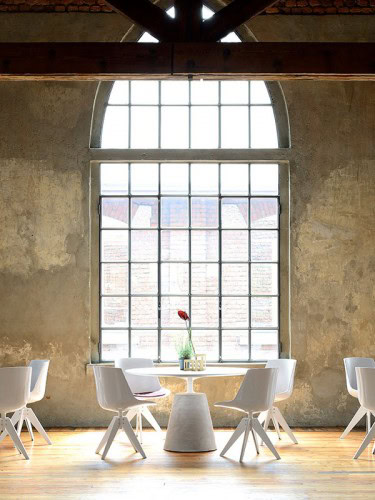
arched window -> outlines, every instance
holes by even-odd
[[[104,104],[100,143],[102,149],[122,151],[100,163],[100,228],[99,232],[100,260],[100,358],[104,361],[127,356],[148,357],[158,361],[177,361],[175,345],[183,336],[185,326],[176,313],[179,308],[190,315],[194,343],[198,352],[206,353],[209,361],[245,361],[277,358],[279,354],[280,306],[280,186],[280,166],[279,162],[243,160],[234,151],[278,149],[280,135],[276,123],[273,102],[263,81],[115,81]],[[145,150],[143,154],[126,161],[126,150]],[[238,36],[232,32],[225,41],[240,42]],[[157,41],[145,32],[140,41]],[[202,14],[208,18],[213,12],[205,7]],[[167,150],[162,160],[157,150]],[[229,159],[222,160],[223,151]]]

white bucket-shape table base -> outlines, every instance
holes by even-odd
[[[166,437],[164,449],[167,451],[178,452],[205,452],[217,450],[216,445],[212,421],[206,394],[202,393],[195,393],[193,390],[193,382],[195,378],[210,377],[237,376],[243,376],[247,370],[243,368],[219,367],[208,367],[206,370],[197,372],[189,371],[183,371],[176,367],[164,367],[159,368],[141,368],[126,370],[133,374],[166,377],[171,377],[184,378],[187,383],[187,392],[183,393],[179,393],[174,396]]]

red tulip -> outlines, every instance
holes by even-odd
[[[181,319],[186,321],[190,319],[188,315],[185,311],[179,310],[178,311],[178,315]]]

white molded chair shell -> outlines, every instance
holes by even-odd
[[[271,408],[275,398],[278,368],[260,368],[258,369],[249,369],[246,374],[235,398],[231,401],[227,401],[216,403],[215,406],[220,406],[237,409],[247,413],[268,411]]]
[[[157,376],[148,376],[134,375],[126,372],[126,370],[137,368],[148,368],[153,367],[153,362],[151,359],[143,358],[123,358],[115,360],[115,367],[122,369],[126,379],[133,394],[152,393],[160,391],[161,387],[159,380]]]
[[[33,360],[28,364],[32,368],[31,385],[31,391],[30,398],[28,403],[31,403],[39,401],[43,399],[45,394],[47,378],[50,360]]]
[[[351,396],[358,398],[358,390],[356,372],[356,367],[362,367],[375,368],[375,363],[374,359],[370,358],[358,357],[352,357],[348,358],[344,358],[344,363],[345,369],[347,390]]]
[[[356,373],[358,385],[358,396],[360,404],[367,410],[375,411],[375,368],[365,367],[356,367]]]
[[[30,396],[30,388],[32,371],[31,367],[8,367],[4,368],[0,368],[0,412],[3,413],[14,412],[26,406]]]
[[[279,359],[275,360],[269,360],[266,364],[266,368],[278,368],[278,372],[276,388],[276,395],[275,400],[276,402],[284,400],[290,397],[293,391],[294,384],[294,380],[296,365],[296,360],[292,359]]]

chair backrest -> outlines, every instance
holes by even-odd
[[[267,361],[266,368],[278,368],[278,372],[276,388],[276,395],[284,394],[290,396],[293,391],[295,370],[296,368],[296,360],[292,359],[277,359]]]
[[[94,374],[96,382],[98,404],[104,409],[115,411],[120,410],[124,410],[138,402],[133,395],[125,378],[122,369],[118,368],[102,366],[94,366]]]
[[[31,385],[31,391],[30,400],[37,401],[42,400],[45,394],[47,378],[50,360],[33,360],[28,364],[32,368]]]
[[[30,388],[32,369],[29,367],[8,367],[4,368],[0,368],[0,413],[5,413],[18,410],[26,406],[30,396]]]
[[[246,374],[234,401],[244,410],[254,412],[266,411],[272,407],[275,398],[278,369],[276,368],[260,368],[258,369],[249,369]]]
[[[157,376],[149,376],[133,375],[126,372],[126,370],[136,368],[146,368],[153,367],[153,362],[151,359],[143,358],[120,358],[115,361],[115,367],[120,368],[123,370],[126,379],[132,392],[135,394],[154,392],[160,390],[161,386],[159,380]]]
[[[356,376],[358,384],[358,398],[361,405],[366,409],[371,411],[375,411],[375,367],[356,367]]]
[[[374,359],[370,358],[358,357],[351,357],[349,358],[344,358],[344,364],[345,368],[347,389],[350,394],[355,395],[357,394],[352,394],[353,392],[358,390],[356,374],[356,367],[364,367],[375,368],[375,363]]]

